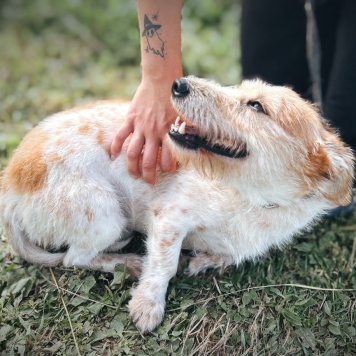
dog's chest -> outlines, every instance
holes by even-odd
[[[172,186],[168,195],[160,197],[155,203],[160,209],[160,218],[153,221],[161,226],[173,226],[181,232],[186,233],[183,243],[183,249],[209,251],[214,254],[233,255],[238,260],[244,256],[253,256],[263,253],[272,245],[280,244],[283,240],[288,239],[295,230],[301,228],[296,223],[297,219],[296,215],[291,216],[290,212],[285,207],[267,207],[262,205],[254,204],[238,190],[226,186],[220,183],[204,180],[195,173],[184,173]]]
[[[186,248],[199,250],[205,247],[212,251],[218,244],[221,250],[231,250],[232,245],[236,245],[236,241],[241,234],[241,218],[243,218],[242,212],[248,210],[248,207],[237,191],[226,187],[219,183],[208,180],[204,180],[198,173],[191,171],[183,171],[173,180],[167,185],[165,191],[158,195],[152,205],[152,222],[154,227],[171,226],[185,235],[183,246]]]

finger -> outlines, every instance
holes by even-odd
[[[127,165],[129,173],[135,178],[139,178],[140,176],[139,164],[141,153],[142,152],[145,141],[145,140],[144,136],[136,133],[134,133],[128,146],[126,156],[127,154]]]
[[[162,143],[161,155],[160,162],[161,169],[168,172],[172,172],[176,170],[176,160],[171,151],[169,145],[166,141],[166,138]]]
[[[133,125],[129,123],[124,123],[120,128],[116,134],[113,141],[112,142],[110,150],[110,155],[112,160],[114,160],[119,154],[126,139],[133,131]]]
[[[150,141],[145,143],[144,152],[143,151],[142,170],[142,176],[145,181],[150,184],[155,184],[157,165],[157,158],[159,150],[159,141]]]

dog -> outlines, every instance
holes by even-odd
[[[150,332],[163,320],[167,285],[176,272],[182,248],[194,251],[187,268],[192,276],[211,268],[221,268],[263,255],[272,246],[282,247],[295,235],[309,227],[328,210],[336,206],[349,204],[352,198],[351,188],[353,177],[353,153],[321,117],[315,108],[287,87],[272,86],[259,80],[245,81],[236,87],[223,87],[216,83],[194,77],[176,79],[172,87],[172,103],[179,116],[166,137],[179,163],[177,171],[172,173],[161,172],[157,167],[157,182],[153,187],[139,179],[132,179],[126,168],[125,148],[115,160],[110,159],[110,145],[127,112],[129,104],[107,101],[76,108],[51,116],[32,129],[25,137],[10,159],[2,178],[0,210],[8,240],[15,251],[28,261],[46,266],[76,266],[112,272],[116,264],[124,264],[139,280],[128,305],[131,317],[142,334]],[[130,240],[134,229],[147,236],[145,256],[118,253]],[[68,251],[55,252],[65,245]]]

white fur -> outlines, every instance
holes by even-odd
[[[221,267],[259,256],[273,246],[283,246],[297,233],[308,227],[342,196],[348,201],[353,171],[353,159],[351,151],[322,122],[315,110],[289,89],[269,86],[261,82],[246,82],[236,88],[224,88],[205,80],[189,77],[190,94],[184,98],[173,98],[173,104],[182,118],[194,123],[200,132],[214,142],[237,148],[241,142],[245,142],[249,155],[240,159],[222,157],[204,152],[184,149],[172,143],[172,148],[180,163],[180,168],[169,175],[158,170],[158,180],[153,188],[140,179],[135,180],[127,173],[125,151],[115,160],[111,162],[108,150],[116,132],[127,112],[128,104],[103,102],[93,106],[75,109],[57,114],[45,120],[30,134],[35,142],[39,132],[42,136],[40,157],[32,158],[46,164],[46,178],[42,186],[31,190],[28,185],[14,181],[20,160],[15,160],[24,154],[23,163],[29,153],[19,147],[4,174],[0,210],[10,243],[18,253],[31,262],[51,266],[62,263],[67,266],[80,266],[112,271],[116,263],[126,263],[136,276],[142,273],[129,305],[130,313],[138,328],[143,332],[152,331],[163,319],[167,285],[176,272],[182,247],[196,251],[197,255],[190,260],[189,273],[196,274],[210,267]],[[311,149],[319,145],[326,149],[330,164],[330,177],[320,177],[305,173],[309,162]],[[147,235],[147,255],[142,264],[141,257],[132,254],[124,255],[107,253],[125,246],[133,229]],[[247,103],[258,99],[266,108],[267,114],[257,112]],[[63,253],[50,253],[45,250],[57,248],[68,245],[68,251]],[[291,130],[283,126],[282,120],[291,120]],[[331,197],[325,197],[329,189],[333,192]]]

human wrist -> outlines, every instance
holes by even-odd
[[[171,81],[183,75],[181,52],[180,42],[178,40],[174,47],[168,48],[165,54],[165,57],[163,58],[156,56],[152,56],[152,54],[148,53],[143,49],[141,57],[142,79],[145,80],[160,82]]]
[[[172,85],[172,83],[175,79],[183,76],[183,72],[181,64],[176,66],[178,67],[169,69],[155,68],[150,69],[146,68],[146,70],[142,69],[142,82],[145,83],[157,84],[161,86],[165,86],[165,84]]]

